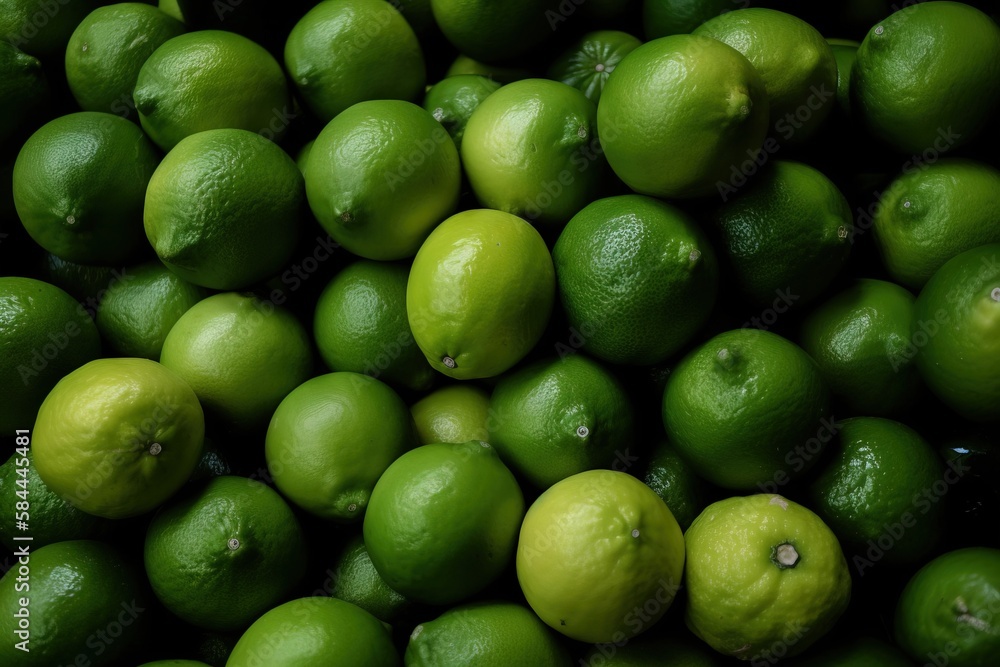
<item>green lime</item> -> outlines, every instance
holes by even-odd
[[[870,638],[865,637],[857,639],[853,639],[826,647],[822,654],[815,651],[796,663],[802,667],[912,667],[912,663],[895,647],[882,641]]]
[[[839,443],[832,447],[832,456],[810,489],[812,506],[843,543],[856,548],[859,553],[866,553],[868,561],[856,555],[854,562],[862,576],[866,567],[874,564],[873,554],[892,563],[915,562],[927,555],[937,542],[944,530],[944,507],[933,491],[936,482],[941,481],[944,470],[938,453],[914,430],[902,423],[880,418],[860,417],[839,422]]]
[[[421,446],[402,455],[381,476],[371,496],[364,522],[364,540],[374,565],[389,586],[411,600],[429,604],[452,604],[479,592],[499,575],[512,559],[524,508],[524,499],[515,479],[491,446],[480,440],[460,444],[434,444]]]
[[[625,473],[605,470],[590,470],[567,478],[550,487],[530,506],[521,528],[516,561],[518,581],[529,604],[544,622],[557,631],[576,640],[590,642],[624,642],[647,629],[665,614],[679,589],[685,558],[684,538],[675,519],[661,499],[641,481]]]
[[[420,391],[429,388],[434,379],[435,374],[413,339],[406,313],[406,289],[409,272],[407,266],[371,261],[359,261],[340,271],[322,292],[316,304],[314,323],[314,334],[318,351],[331,370],[364,373],[392,384]]]
[[[462,141],[462,163],[475,196],[483,207],[505,211],[543,225],[564,223],[598,194],[604,174],[604,159],[597,136],[596,107],[582,92],[563,83],[546,79],[525,79],[504,86],[482,101],[469,118]]]
[[[45,249],[67,260],[84,263],[114,263],[131,259],[144,244],[139,223],[146,188],[160,159],[155,148],[136,125],[122,118],[105,113],[79,112],[60,117],[44,125],[23,144],[14,167],[13,182],[14,202],[21,222],[34,240]]]
[[[488,423],[490,395],[484,390],[471,384],[455,384],[437,390],[425,396],[411,406],[411,414],[415,424],[418,441],[421,445],[439,443],[462,443],[471,440],[489,441]]]
[[[295,156],[295,161],[304,178],[306,171],[306,164],[307,166],[309,156],[315,143],[315,140],[311,140],[304,145]]]
[[[346,109],[357,103],[368,100],[416,100],[424,90],[426,75],[424,60],[416,35],[396,6],[381,0],[330,0],[318,3],[299,20],[289,35],[284,51],[285,66],[306,105],[325,124]]]
[[[500,83],[484,76],[475,74],[461,74],[447,77],[428,89],[423,102],[423,108],[446,128],[459,150],[469,118],[475,109],[491,94],[501,87]]]
[[[145,541],[144,559],[147,576],[158,599],[171,612],[192,625],[212,630],[240,630],[288,596],[303,574],[306,558],[304,538],[294,513],[274,490],[260,482],[242,477],[225,476],[212,479],[196,491],[164,507],[150,522]]]
[[[363,517],[376,482],[390,464],[415,444],[411,417],[405,404],[391,388],[374,378],[356,373],[340,372],[315,377],[300,385],[284,398],[274,413],[267,432],[265,451],[269,471],[278,489],[295,504],[322,518],[343,521],[360,521]]]
[[[997,614],[1000,609],[1000,550],[985,548],[967,548],[946,553],[931,561],[913,576],[900,596],[895,616],[895,634],[898,643],[913,659],[958,667],[986,667],[993,664],[1000,647],[1000,633],[996,632]]]
[[[609,643],[598,644],[588,652],[582,664],[591,667],[662,667],[665,663],[675,667],[724,667],[730,664],[721,656],[681,627],[678,631],[666,630],[661,633],[649,633],[623,644]]]
[[[97,327],[114,352],[120,356],[143,357],[158,361],[165,337],[176,322],[189,308],[208,295],[207,290],[187,282],[158,262],[150,262],[127,270],[128,281],[112,285],[101,300],[96,319]]]
[[[153,141],[167,152],[186,137],[203,131],[217,129],[239,129],[260,134],[272,139],[280,139],[287,129],[289,117],[292,113],[288,87],[281,66],[263,47],[240,35],[224,30],[199,30],[171,38],[160,45],[145,61],[138,72],[133,97],[142,127]]]
[[[65,501],[45,485],[33,463],[33,453],[29,447],[26,457],[16,452],[0,467],[0,500],[12,510],[7,512],[0,523],[0,540],[12,553],[24,544],[14,538],[26,535],[31,537],[30,545],[32,549],[38,549],[52,543],[98,537],[107,527],[106,522],[95,516],[84,512]],[[19,502],[21,507],[29,507],[22,512],[29,517],[22,532],[17,522],[17,516],[22,513],[17,510]]]
[[[34,462],[41,477],[49,488],[75,507],[91,514],[114,519],[140,515],[154,509],[178,491],[194,470],[201,455],[204,435],[204,415],[196,395],[183,379],[166,367],[148,359],[108,358],[93,361],[68,374],[56,384],[39,409],[33,436]]]
[[[419,250],[411,268],[407,289],[407,313],[414,338],[433,368],[456,379],[471,379],[495,376],[509,369],[524,357],[539,340],[549,320],[555,295],[555,280],[551,257],[543,239],[533,227],[522,219],[501,211],[477,209],[464,211],[452,216],[436,227]]]
[[[484,63],[473,59],[465,55],[459,54],[449,67],[445,74],[446,77],[468,74],[474,74],[482,76],[501,84],[505,84],[531,77],[531,72],[526,69],[515,67],[507,67]]]
[[[743,497],[734,497],[713,503],[698,516],[685,534],[687,553],[685,580],[689,599],[685,617],[689,629],[723,655],[756,662],[773,660],[801,653],[829,630],[847,607],[851,596],[851,578],[845,558],[834,533],[812,511],[779,495],[760,494]]]
[[[28,119],[32,118],[49,96],[49,87],[39,60],[19,50],[6,41],[0,41],[0,97],[6,101],[0,115],[0,145],[4,145]]]
[[[816,463],[820,452],[836,433],[837,423],[829,420],[829,394],[816,363],[798,346],[775,334],[755,329],[741,329],[717,335],[687,355],[668,378],[663,398],[663,419],[668,437],[678,452],[700,476],[723,488],[746,490],[775,490]]]
[[[388,622],[410,607],[411,603],[396,591],[390,588],[375,568],[362,537],[358,535],[349,541],[333,565],[333,579],[330,593],[334,597],[356,605],[383,621]]]
[[[852,108],[870,132],[898,150],[917,154],[928,151],[936,157],[942,152],[969,142],[994,119],[1000,104],[1000,27],[988,16],[974,7],[958,2],[929,2],[915,4],[878,22],[868,33],[858,50],[851,78]]]
[[[51,667],[55,665],[81,664],[81,658],[94,667],[113,664],[126,657],[142,637],[145,611],[149,608],[138,576],[131,563],[107,544],[90,540],[61,541],[30,551],[30,555],[21,557],[0,581],[0,629],[5,639],[0,644],[0,663],[22,667]]]
[[[248,429],[266,424],[283,398],[311,375],[312,357],[308,334],[295,317],[287,311],[249,294],[223,293],[204,299],[185,312],[170,331],[163,345],[160,362],[181,376],[193,388],[208,412],[239,428]]]
[[[965,418],[977,421],[991,421],[1000,418],[1000,244],[991,244],[965,251],[945,263],[928,282],[917,298],[911,332],[909,354],[915,357],[921,376],[934,393],[946,404]]]
[[[226,667],[381,667],[396,667],[400,661],[389,632],[379,620],[359,607],[335,598],[323,597],[308,597],[291,601],[272,609],[256,620],[242,636],[230,655]]]
[[[101,348],[98,332],[88,313],[68,294],[48,282],[22,277],[0,277],[0,432],[10,435],[17,429],[30,429],[34,423],[37,411],[52,387],[69,372],[100,356]]]
[[[801,346],[816,362],[832,393],[846,408],[849,414],[882,416],[896,414],[913,405],[921,390],[921,384],[910,350],[910,328],[914,313],[915,297],[897,284],[879,280],[863,279],[857,281],[810,312],[802,325]]]
[[[173,271],[189,282],[214,289],[240,289],[270,277],[284,266],[294,249],[297,237],[298,217],[304,205],[304,179],[294,162],[284,151],[267,139],[243,130],[219,129],[199,133],[183,140],[164,158],[150,180],[145,200],[144,224],[147,237],[161,260]]]
[[[763,79],[745,57],[730,46],[703,36],[673,35],[645,43],[627,55],[608,78],[599,102],[597,115],[600,143],[613,170],[624,183],[638,193],[668,198],[708,195],[728,183],[735,165],[755,156],[763,145],[768,129],[768,100]]]
[[[1000,218],[996,215],[1000,205],[1000,170],[986,164],[964,159],[945,159],[905,171],[885,190],[873,219],[873,230],[883,261],[894,281],[918,291],[945,262],[961,252],[984,244],[1000,242]]]
[[[710,215],[740,291],[756,305],[771,304],[776,298],[795,303],[804,303],[816,297],[830,284],[845,264],[850,253],[853,219],[849,203],[837,187],[821,172],[803,163],[776,160],[744,189],[728,188],[725,193],[737,195],[731,199],[723,196],[723,203]]]
[[[624,57],[643,43],[637,38],[625,32],[613,30],[602,30],[584,34],[576,43],[563,52],[549,68],[550,77],[581,90],[591,102],[598,103],[607,79]]]
[[[420,623],[411,633],[405,656],[406,667],[451,667],[457,665],[475,665],[479,667],[507,667],[513,665],[530,665],[534,667],[564,667],[570,664],[569,654],[552,633],[531,610],[519,604],[504,602],[482,601],[451,608],[433,620]]]
[[[429,113],[411,103],[397,100],[375,100],[359,103],[342,112],[323,129],[311,150],[307,167],[306,190],[310,207],[318,220],[336,241],[351,252],[369,259],[390,260],[413,256],[432,229],[456,209],[461,185],[461,171],[457,150],[448,133]],[[384,4],[383,0],[370,0]]]
[[[65,260],[51,253],[45,252],[40,273],[43,279],[65,291],[77,300],[91,315],[95,315],[101,299],[109,289],[121,282],[127,282],[130,277],[126,266],[119,267],[82,264]]]
[[[851,105],[850,98],[850,82],[852,69],[857,57],[857,52],[861,43],[853,40],[837,39],[827,39],[837,64],[837,76],[836,99],[838,108],[845,114],[850,114]]]
[[[177,20],[183,23],[185,19],[181,10],[178,4],[178,0],[158,0],[157,4],[160,11]]]
[[[806,22],[790,14],[768,8],[744,8],[724,13],[704,23],[695,30],[694,34],[717,39],[731,46],[748,58],[763,80],[769,102],[771,124],[775,133],[790,144],[801,144],[817,131],[836,104],[837,82],[837,63],[830,46],[819,32]]]
[[[548,38],[559,23],[552,22],[566,20],[563,15],[552,11],[551,0],[509,0],[499,3],[488,0],[429,0],[435,21],[449,42],[460,52],[475,59],[490,63],[504,62],[526,54]]]
[[[67,43],[76,26],[98,5],[103,4],[103,0],[56,0],[56,4],[42,0],[0,0],[0,35],[4,41],[21,50],[46,62],[50,61],[57,62],[64,55]]]
[[[108,112],[125,117],[131,117],[134,105],[133,96],[141,67],[157,48],[165,42],[186,32],[183,23],[152,6],[138,2],[123,2],[98,8],[92,12],[77,26],[70,39],[65,54],[66,79],[73,95],[82,110]]]
[[[703,23],[724,13],[749,4],[732,0],[642,0],[642,21],[646,39],[651,40],[661,37],[678,34],[687,34],[692,32]]]
[[[716,255],[699,226],[680,210],[663,202],[636,194],[596,200],[574,216],[564,229],[553,249],[560,299],[572,332],[578,332],[584,350],[604,360],[619,364],[650,365],[662,362],[683,347],[705,323],[715,302],[718,278]]]
[[[662,440],[654,446],[643,480],[666,504],[677,521],[682,530],[686,530],[694,519],[704,508],[704,500],[705,492],[701,480],[693,470],[666,440]]]
[[[624,455],[622,451],[633,439],[633,411],[624,388],[614,375],[598,363],[578,354],[534,363],[500,379],[492,394],[488,422],[489,440],[496,448],[504,462],[538,488],[544,489],[574,474],[596,468],[610,468]]]

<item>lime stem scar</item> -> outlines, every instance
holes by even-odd
[[[447,368],[452,369],[457,367],[455,360],[451,357],[446,355],[442,358],[442,362]]]
[[[155,456],[159,455],[162,450],[161,444],[157,442],[154,442],[150,444],[148,451],[150,455]]]
[[[798,553],[793,545],[788,543],[783,543],[774,548],[772,556],[772,560],[780,569],[793,568],[797,565],[800,558]]]

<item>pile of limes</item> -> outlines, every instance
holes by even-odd
[[[0,0],[0,463],[0,665],[140,667],[630,667],[750,665],[995,667],[1000,661],[1000,80],[1000,15],[994,2],[854,0],[816,5],[780,0],[146,0]]]

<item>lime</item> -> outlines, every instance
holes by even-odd
[[[110,358],[95,360],[66,375],[51,391],[39,409],[33,436],[34,462],[41,477],[49,488],[78,509],[107,518],[122,518],[140,515],[155,508],[176,492],[190,476],[201,455],[204,433],[204,415],[195,393],[179,376],[160,364],[146,359]]]
[[[850,82],[852,69],[857,57],[857,53],[860,43],[853,40],[835,39],[827,39],[837,64],[837,76],[836,99],[839,110],[846,114],[850,114]]]
[[[900,596],[895,617],[895,632],[898,643],[915,660],[943,661],[953,667],[985,667],[992,664],[1000,648],[1000,634],[996,630],[997,611],[1000,607],[1000,549],[968,548],[949,552],[931,561],[913,576]]]
[[[932,491],[935,483],[942,479],[943,465],[937,453],[916,431],[901,423],[881,418],[861,417],[840,422],[839,443],[833,447],[833,455],[811,487],[811,504],[842,542],[862,552],[871,549],[868,562],[857,556],[853,561],[862,575],[866,566],[872,565],[871,554],[884,555],[887,562],[900,563],[915,562],[927,555],[944,532],[944,508]]]
[[[411,633],[405,656],[405,662],[408,667],[451,667],[455,665],[475,665],[479,667],[507,667],[513,665],[530,665],[534,667],[563,667],[570,664],[569,655],[546,626],[530,609],[516,603],[483,601],[451,608],[432,621],[419,623]]]
[[[285,66],[306,105],[323,122],[329,121],[346,109],[357,103],[368,100],[416,100],[423,91],[426,78],[424,59],[415,32],[393,4],[378,0],[327,0],[318,3],[299,20],[289,35],[284,51]]]
[[[439,389],[425,396],[411,406],[411,414],[414,421],[419,444],[450,443],[458,444],[472,440],[489,440],[488,425],[490,396],[484,389],[468,384],[456,384]]]
[[[358,535],[349,541],[333,566],[332,596],[358,606],[383,621],[388,622],[412,605],[408,600],[388,586],[375,568],[362,537]]]
[[[269,472],[279,490],[295,504],[322,518],[344,521],[358,521],[363,518],[371,492],[379,478],[391,463],[415,444],[411,417],[405,404],[391,388],[374,378],[356,373],[341,372],[319,376],[300,385],[284,398],[274,413],[267,432],[265,450]]]
[[[472,441],[462,444],[434,444],[421,446],[401,456],[381,476],[372,494],[364,522],[364,540],[376,569],[390,587],[411,600],[429,604],[452,604],[479,592],[500,574],[512,557],[524,508],[523,496],[511,472],[506,468],[493,448],[483,441]]]
[[[602,30],[584,34],[577,42],[566,50],[549,68],[549,77],[579,89],[594,103],[598,103],[606,81],[622,59],[643,43],[637,38],[625,32],[613,30]]]
[[[155,515],[146,534],[144,556],[146,572],[156,596],[167,609],[188,623],[211,630],[237,630],[245,627],[288,595],[301,577],[305,566],[305,545],[299,524],[290,508],[274,490],[258,481],[234,476],[213,478],[195,492],[168,505]]]
[[[101,300],[96,320],[99,331],[119,356],[143,357],[158,361],[164,340],[169,331],[183,313],[208,294],[206,290],[185,281],[158,262],[149,262],[129,270],[129,281],[113,284]]]
[[[912,327],[910,355],[914,355],[921,375],[933,392],[946,404],[965,418],[977,421],[991,421],[1000,418],[1000,262],[1000,244],[991,244],[965,251],[945,263],[926,284],[917,299]]]
[[[601,144],[614,173],[637,193],[666,197],[688,197],[710,194],[730,179],[733,166],[757,154],[767,133],[768,103],[763,80],[748,60],[726,44],[702,36],[676,35],[649,41],[625,56],[608,79],[598,106],[598,126]]]
[[[828,391],[816,364],[800,347],[775,334],[755,329],[741,329],[717,335],[687,355],[676,367],[668,379],[663,398],[663,419],[668,437],[679,453],[700,476],[724,488],[746,490],[776,488],[815,464],[820,452],[836,433],[837,423],[828,419],[829,401]]]
[[[721,243],[740,291],[756,305],[771,304],[777,298],[801,304],[814,298],[830,284],[847,261],[854,229],[850,206],[840,190],[821,172],[803,163],[776,160],[760,173],[759,177],[715,210],[710,217],[721,238]],[[732,187],[726,194],[737,192]]]
[[[722,654],[754,662],[799,654],[827,632],[848,606],[852,582],[845,557],[833,533],[812,511],[779,495],[760,494],[744,497],[734,497],[711,504],[698,516],[685,534],[687,561],[685,572],[688,601],[685,617],[689,629]]]
[[[0,468],[0,498],[6,507],[12,508],[0,521],[0,541],[13,553],[23,544],[13,538],[27,534],[31,537],[31,548],[37,549],[56,542],[85,539],[97,537],[107,528],[106,522],[95,516],[85,513],[65,501],[45,485],[32,462],[33,454],[30,448],[26,457],[15,452]],[[19,514],[16,510],[19,502],[28,502],[30,516],[26,533],[22,533],[16,521]]]
[[[329,597],[309,597],[291,601],[272,609],[256,620],[240,639],[226,663],[227,667],[376,667],[395,667],[400,661],[389,632],[377,618],[353,604]]]
[[[162,349],[161,362],[188,382],[208,411],[237,427],[247,429],[266,424],[282,399],[311,375],[312,358],[308,334],[293,315],[269,302],[248,294],[222,293],[202,300],[182,315],[167,336]]]
[[[92,12],[77,26],[70,39],[65,54],[66,79],[73,95],[82,110],[108,112],[125,117],[132,116],[133,94],[141,67],[154,51],[165,42],[185,32],[184,24],[150,5],[137,2],[124,2],[98,8]]]
[[[579,332],[584,350],[609,362],[636,365],[650,365],[662,362],[683,347],[705,323],[716,300],[718,273],[715,253],[697,224],[682,211],[665,203],[639,195],[625,195],[597,200],[575,215],[560,235],[553,252],[561,302],[572,331]]]
[[[304,145],[295,156],[295,161],[304,178],[306,171],[306,166],[313,147],[315,143],[315,140],[311,140]]]
[[[71,0],[59,1],[54,5],[44,0],[0,0],[0,34],[2,40],[21,50],[46,62],[50,60],[57,62],[64,54],[68,40],[76,26],[103,0]]]
[[[182,278],[197,285],[223,290],[243,288],[269,277],[283,267],[293,251],[297,238],[298,216],[304,204],[304,179],[292,159],[271,141],[243,130],[221,129],[199,133],[182,140],[163,160],[150,181],[145,200],[144,224],[147,237],[162,261]]]
[[[348,250],[369,259],[388,260],[413,256],[432,229],[456,209],[461,183],[461,171],[457,150],[444,128],[427,112],[411,103],[397,100],[375,100],[359,103],[342,112],[323,129],[311,150],[307,167],[306,190],[312,212],[334,239]]]
[[[101,299],[109,289],[120,282],[125,282],[131,277],[126,266],[118,267],[82,264],[65,260],[51,253],[45,252],[40,273],[43,279],[65,291],[77,300],[91,315],[95,315]]]
[[[530,506],[521,528],[516,561],[518,579],[528,603],[546,624],[570,638],[588,642],[624,642],[644,631],[665,614],[680,586],[685,557],[684,540],[676,520],[661,499],[642,482],[623,472],[594,470],[576,474],[551,486]]]
[[[407,313],[414,338],[433,368],[456,379],[469,379],[495,376],[507,370],[521,360],[539,340],[549,320],[555,293],[555,278],[549,251],[539,233],[523,219],[501,211],[479,209],[463,211],[445,220],[430,235],[419,250],[411,268],[407,289]]]
[[[910,328],[914,312],[915,297],[905,289],[894,283],[862,278],[810,312],[802,325],[801,346],[816,362],[832,393],[846,408],[849,413],[882,416],[898,413],[914,404],[921,390],[921,384],[910,350]]]
[[[595,468],[609,468],[618,461],[621,451],[633,438],[633,412],[625,389],[611,373],[596,362],[578,354],[550,360],[539,361],[502,378],[493,391],[488,422],[489,440],[509,466],[539,488],[544,489],[569,476]]]
[[[677,521],[682,530],[686,530],[694,519],[704,508],[703,498],[705,494],[702,482],[693,470],[666,440],[662,440],[654,446],[643,480],[666,504]]]
[[[661,37],[678,34],[687,34],[692,32],[705,21],[737,8],[741,5],[745,6],[750,3],[742,3],[731,0],[642,0],[642,20],[646,39],[651,40]]]
[[[852,107],[871,133],[901,151],[916,153],[931,151],[933,155],[969,142],[995,118],[1000,102],[1000,27],[986,14],[964,3],[952,2],[926,2],[898,11],[872,27],[859,48],[851,79]]]
[[[648,633],[624,644],[606,643],[596,645],[586,656],[581,664],[593,667],[661,667],[667,662],[673,667],[723,667],[729,663],[705,644],[681,627],[679,631],[667,630],[661,633]]]
[[[158,0],[157,4],[160,11],[177,20],[183,23],[185,20],[182,12],[178,4],[178,0]]]
[[[495,80],[476,74],[462,74],[447,77],[428,89],[423,102],[423,108],[445,127],[459,149],[461,145],[469,118],[475,109],[491,94],[502,86]]]
[[[22,667],[50,667],[57,665],[80,663],[81,658],[94,667],[112,664],[125,657],[141,638],[144,624],[142,616],[148,607],[137,575],[131,563],[110,546],[90,539],[60,542],[33,550],[9,570],[0,582],[0,629],[6,640],[0,643],[0,663]]]
[[[14,167],[13,182],[14,201],[20,221],[34,240],[45,249],[67,260],[85,263],[115,263],[131,258],[143,244],[140,222],[145,190],[160,160],[156,149],[137,126],[122,118],[105,113],[79,112],[58,118],[44,125],[23,144]]]
[[[263,47],[235,33],[221,30],[201,30],[174,37],[161,44],[145,61],[139,70],[133,96],[142,126],[153,141],[163,149],[169,151],[186,137],[203,131],[217,129],[240,129],[280,139],[287,128],[291,107],[289,93],[281,66]]]
[[[28,119],[32,118],[49,95],[49,87],[39,60],[19,50],[6,41],[0,40],[0,95],[5,101],[4,107],[0,113],[0,145],[5,145],[8,140]]]
[[[480,75],[501,84],[506,84],[533,76],[529,70],[518,67],[507,67],[484,63],[473,59],[468,56],[459,54],[449,67],[445,74],[446,78],[459,75],[470,74]]]
[[[429,0],[435,21],[449,42],[460,52],[475,59],[490,63],[507,61],[527,53],[546,39],[559,23],[553,24],[553,15],[556,21],[565,20],[564,16],[551,10],[554,5],[550,0],[509,0],[499,3],[488,0]]]
[[[545,79],[525,79],[504,86],[482,101],[469,118],[462,141],[462,162],[475,196],[482,206],[515,214],[543,225],[564,223],[597,195],[603,175],[604,158],[597,138],[596,107],[582,92],[566,84]]]
[[[98,332],[87,312],[68,294],[48,283],[30,278],[14,277],[0,277],[0,432],[10,435],[17,429],[31,429],[40,406],[52,387],[67,373],[100,356],[101,350]]]
[[[731,46],[748,58],[763,80],[769,102],[771,124],[775,133],[788,143],[801,144],[815,133],[835,106],[837,87],[837,63],[830,46],[818,31],[806,22],[790,14],[768,8],[745,8],[721,14],[698,27],[693,34],[717,39]]]
[[[893,646],[882,641],[870,638],[865,637],[857,639],[853,639],[826,647],[821,655],[815,651],[795,664],[807,667],[912,667],[912,663]]]
[[[918,291],[945,262],[961,252],[984,244],[1000,242],[1000,218],[996,215],[1000,206],[1000,170],[986,164],[964,159],[945,159],[903,173],[887,188],[873,217],[873,232],[885,265],[894,280]]]
[[[314,320],[314,334],[320,354],[332,370],[365,373],[391,384],[417,390],[430,388],[435,375],[413,338],[406,314],[406,289],[409,272],[406,266],[372,261],[358,261],[339,272],[323,291],[317,301]]]

